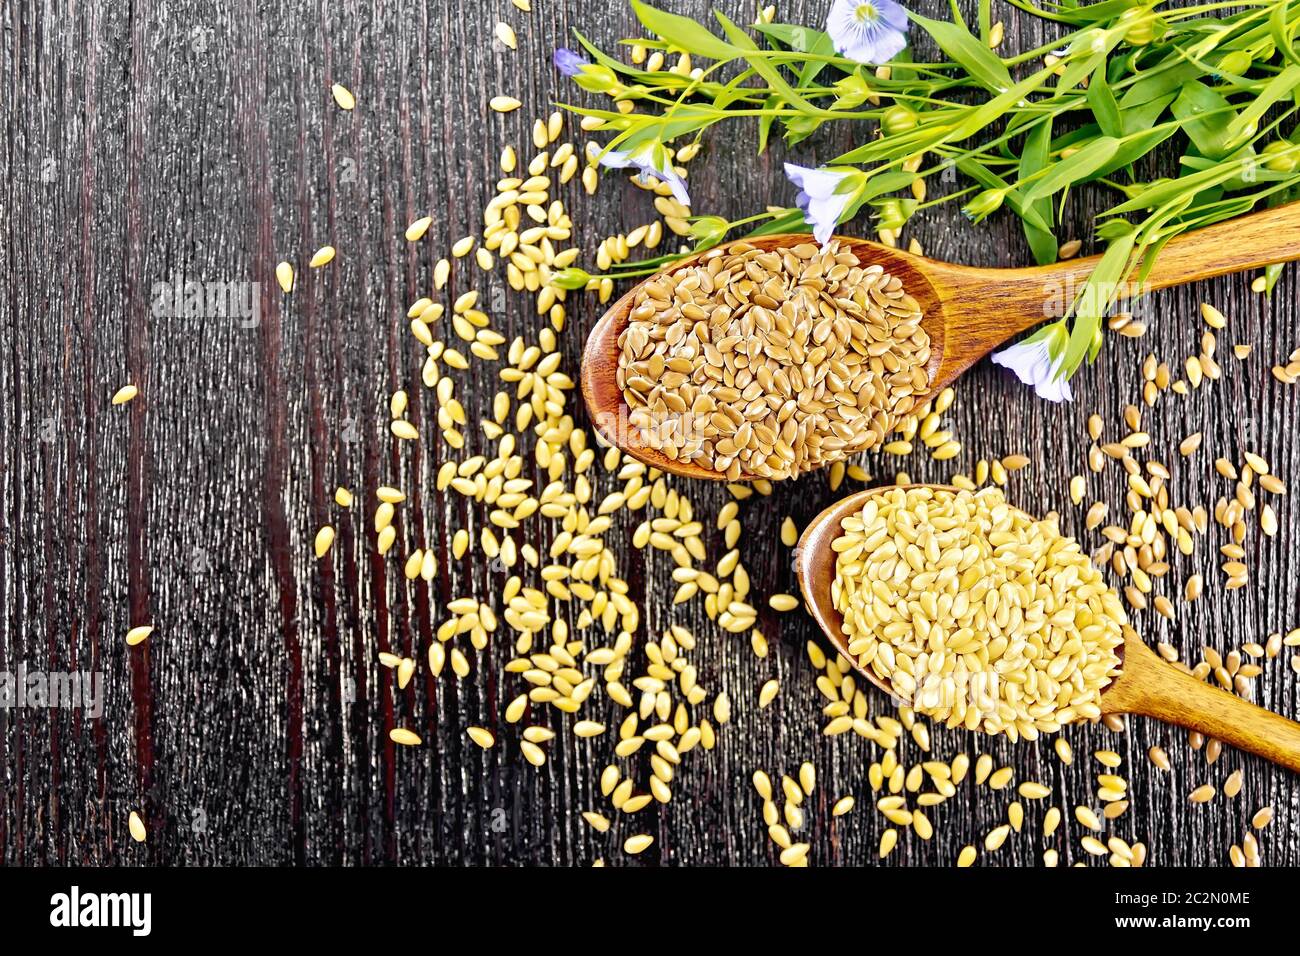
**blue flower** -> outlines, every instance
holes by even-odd
[[[584,66],[590,65],[589,61],[573,50],[565,48],[557,48],[553,55],[554,67],[567,77],[575,77],[581,74]]]
[[[992,361],[1012,370],[1024,384],[1032,386],[1039,397],[1055,402],[1073,401],[1072,391],[1067,378],[1058,374],[1065,352],[1064,345],[1068,334],[1063,324],[1057,322],[1021,342],[993,354]],[[1057,346],[1058,355],[1054,360],[1051,353],[1053,344]]]
[[[861,172],[855,169],[826,167],[814,169],[786,163],[784,167],[788,177],[800,190],[796,201],[818,242],[824,246],[829,241],[835,228],[858,193],[861,183]]]
[[[657,142],[651,142],[642,145],[629,152],[610,150],[601,155],[600,162],[604,166],[617,169],[630,167],[638,169],[643,182],[649,177],[669,184],[674,197],[684,206],[690,206],[690,200],[684,180],[675,170],[669,160],[666,150],[662,144]]]
[[[857,62],[876,65],[888,62],[906,46],[907,40],[908,19],[904,8],[893,0],[834,0],[825,26],[837,52]]]

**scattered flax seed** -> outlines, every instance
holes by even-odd
[[[1243,361],[1248,358],[1252,350],[1252,346],[1248,344],[1235,344],[1233,347],[1233,351],[1236,358]]]
[[[511,50],[517,49],[517,38],[514,30],[510,25],[502,21],[498,21],[495,26],[495,35],[505,46]]]
[[[335,532],[332,526],[325,525],[320,528],[315,537],[314,542],[314,547],[315,553],[318,558],[322,558],[330,550],[335,538]]]
[[[1076,256],[1081,249],[1082,245],[1081,240],[1073,239],[1061,244],[1058,251],[1058,260],[1067,260]]]
[[[426,234],[432,222],[432,218],[427,216],[416,220],[409,225],[405,232],[405,237],[408,242],[417,242]]]
[[[1168,773],[1171,769],[1171,764],[1168,756],[1164,750],[1158,746],[1152,746],[1148,752],[1148,756],[1151,763],[1158,768]]]
[[[275,273],[277,281],[283,292],[287,294],[292,292],[295,278],[294,271],[292,264],[287,261],[283,261],[278,263],[275,269]]]
[[[637,834],[627,838],[624,843],[624,850],[628,853],[634,855],[639,854],[649,848],[654,843],[654,837],[647,834]]]
[[[471,740],[480,747],[486,750],[494,747],[495,739],[492,733],[484,728],[472,726],[467,729],[467,733]]]
[[[610,822],[608,818],[598,812],[590,811],[584,811],[582,814],[584,820],[595,830],[602,833],[607,832],[610,826]]]
[[[1247,464],[1255,475],[1266,475],[1270,473],[1270,468],[1267,462],[1259,456],[1250,452],[1244,452],[1243,455]]]
[[[1108,852],[1106,845],[1102,844],[1097,838],[1090,836],[1084,836],[1080,838],[1080,844],[1087,853],[1097,856],[1105,856]]]
[[[839,817],[851,812],[855,804],[855,798],[850,795],[841,798],[832,806],[832,816]]]
[[[1202,441],[1202,432],[1196,432],[1189,435],[1180,443],[1179,448],[1180,454],[1185,457],[1189,456],[1195,452],[1200,446]]]
[[[1204,784],[1194,789],[1189,796],[1190,801],[1194,803],[1205,803],[1213,799],[1217,791],[1215,787],[1211,784]]]
[[[1045,838],[1050,838],[1055,832],[1059,825],[1061,818],[1061,812],[1059,807],[1053,806],[1048,809],[1043,819],[1043,834]]]
[[[879,858],[883,859],[888,856],[897,843],[898,837],[898,831],[892,827],[884,830],[882,834],[878,854]]]
[[[769,597],[769,606],[773,609],[780,612],[788,612],[798,608],[798,599],[792,595],[788,594],[774,594]]]
[[[1276,535],[1279,529],[1278,520],[1275,512],[1271,505],[1266,504],[1261,508],[1259,520],[1260,526],[1263,533],[1268,536],[1272,536]]]
[[[972,866],[977,859],[978,853],[976,849],[973,845],[968,845],[963,847],[958,856],[956,865],[960,868],[966,868]]]
[[[1287,495],[1287,486],[1281,479],[1272,474],[1266,474],[1259,477],[1259,484],[1262,489],[1270,493],[1278,495]]]
[[[1194,574],[1187,579],[1185,590],[1185,599],[1189,602],[1197,600],[1203,592],[1203,577],[1199,574]]]
[[[1104,766],[1112,769],[1117,768],[1122,764],[1122,759],[1119,754],[1113,751],[1105,750],[1097,750],[1093,755],[1096,760]]]
[[[127,632],[125,640],[128,646],[135,646],[144,642],[151,634],[153,630],[153,625],[142,625],[132,628]]]
[[[1075,807],[1075,819],[1082,825],[1094,831],[1102,831],[1102,825],[1095,812],[1089,808],[1081,805]]]
[[[147,838],[147,830],[142,818],[137,811],[132,810],[129,814],[128,821],[128,825],[129,833],[134,841],[141,843],[145,842]]]
[[[111,405],[120,405],[128,403],[138,396],[138,387],[132,384],[128,384],[118,389],[112,396],[111,401]]]
[[[1232,772],[1225,780],[1223,788],[1223,792],[1226,797],[1234,798],[1240,793],[1244,780],[1244,776],[1242,771],[1239,769]]]
[[[1223,329],[1226,325],[1227,321],[1224,315],[1217,309],[1207,303],[1202,303],[1200,307],[1202,316],[1207,325],[1214,329]]]
[[[337,105],[342,109],[346,111],[350,111],[354,109],[356,104],[355,98],[351,91],[340,84],[336,83],[331,86],[332,95]]]
[[[782,522],[780,529],[780,535],[782,543],[788,547],[792,547],[796,545],[798,541],[798,529],[793,520],[787,516]]]
[[[334,246],[326,245],[317,250],[312,256],[308,263],[311,268],[319,268],[331,262],[335,258],[336,252]]]
[[[1014,775],[1014,769],[1010,767],[1003,767],[993,772],[989,777],[988,784],[991,789],[998,790],[1005,789],[1010,783]]]
[[[420,736],[411,730],[404,728],[393,728],[389,734],[390,740],[400,745],[407,746],[417,746],[421,744],[422,740]]]
[[[1251,820],[1251,825],[1256,829],[1262,830],[1270,824],[1274,817],[1274,811],[1272,805],[1262,807],[1254,814]]]
[[[1061,762],[1067,766],[1072,764],[1073,760],[1073,752],[1069,743],[1062,737],[1056,737],[1054,744],[1054,748],[1057,755]]]
[[[406,440],[418,440],[419,434],[414,425],[407,421],[403,420],[395,420],[390,425],[390,429],[393,435],[399,439]]]
[[[762,685],[759,695],[759,705],[761,709],[770,705],[777,695],[780,688],[779,682],[775,679],[770,679]]]
[[[517,109],[521,106],[521,102],[517,99],[513,97],[502,95],[491,97],[489,104],[490,108],[497,112],[506,113]]]
[[[1011,828],[1009,824],[1003,824],[990,831],[986,836],[984,844],[986,851],[991,852],[995,851],[1001,847],[1011,832]]]

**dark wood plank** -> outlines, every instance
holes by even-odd
[[[431,442],[422,456],[392,447],[384,406],[393,388],[411,385],[412,420],[432,418],[403,314],[452,240],[477,229],[504,140],[526,153],[530,120],[576,92],[549,67],[549,54],[578,28],[607,47],[634,30],[625,4],[535,0],[531,15],[497,4],[520,35],[517,53],[490,41],[494,10],[449,3],[160,3],[55,5],[19,0],[0,9],[4,143],[0,156],[0,324],[6,335],[0,369],[0,669],[99,670],[106,685],[103,716],[34,707],[0,710],[0,846],[4,863],[559,863],[622,862],[621,839],[640,828],[658,838],[644,862],[763,864],[776,862],[748,777],[815,762],[820,780],[808,831],[815,863],[872,863],[883,824],[864,795],[873,748],[856,738],[827,739],[804,645],[818,637],[805,615],[762,613],[772,656],[757,661],[744,638],[722,635],[696,605],[669,607],[669,563],[631,552],[622,565],[649,635],[681,622],[701,638],[693,659],[706,686],[730,693],[735,716],[712,753],[689,755],[670,805],[596,835],[578,812],[604,806],[594,781],[612,753],[609,738],[577,742],[554,712],[534,716],[561,733],[544,770],[528,767],[500,713],[519,683],[500,671],[511,651],[502,632],[463,682],[415,680],[404,692],[374,659],[381,649],[422,657],[449,598],[499,595],[505,574],[449,555],[450,533],[463,526],[477,537],[485,514],[432,488],[449,448]],[[1066,530],[1084,532],[1065,485],[1085,468],[1087,414],[1113,421],[1140,396],[1142,358],[1151,352],[1174,363],[1197,348],[1200,300],[1216,302],[1232,320],[1220,343],[1254,343],[1248,363],[1223,355],[1224,380],[1146,414],[1156,448],[1202,429],[1206,448],[1191,461],[1170,461],[1176,500],[1209,505],[1227,489],[1210,467],[1214,456],[1256,449],[1285,477],[1298,471],[1297,393],[1274,382],[1267,367],[1296,346],[1298,285],[1289,270],[1270,301],[1249,292],[1249,276],[1215,280],[1153,296],[1147,337],[1109,340],[1102,362],[1075,379],[1076,403],[1050,407],[986,362],[964,377],[948,420],[967,448],[960,462],[1022,450],[1038,460],[1010,483],[1016,501],[1061,512]],[[1091,750],[1110,746],[1125,755],[1134,802],[1116,832],[1147,843],[1154,865],[1222,864],[1257,806],[1274,803],[1279,820],[1260,837],[1267,864],[1300,863],[1293,778],[1232,751],[1211,767],[1171,728],[1137,720],[1127,734],[1070,727],[1077,766],[1062,768],[1046,743],[1022,745],[935,732],[936,754],[983,749],[1051,787],[1063,807],[1088,799]],[[1224,651],[1298,624],[1296,521],[1282,502],[1283,534],[1251,541],[1252,586],[1223,594],[1211,547],[1182,562],[1163,588],[1203,571],[1208,593],[1174,623],[1144,613],[1139,628],[1192,654],[1204,642]],[[735,216],[794,198],[780,168],[783,147],[756,157],[753,128],[713,135],[690,175],[696,211]],[[776,539],[786,513],[802,524],[836,497],[820,473],[743,504],[746,564],[761,593],[795,590],[788,551]],[[340,482],[371,503],[377,486],[398,479],[410,493],[398,548],[435,547],[443,570],[430,588],[408,586],[395,563],[377,559],[367,506],[342,519],[331,498]],[[1010,216],[974,228],[945,206],[909,228],[932,256],[980,265],[1024,265],[1030,257]],[[938,808],[932,842],[906,837],[888,863],[945,864],[1004,817],[1011,796],[979,791]],[[653,217],[648,195],[611,176],[594,199],[566,193],[584,248]],[[166,316],[156,300],[179,279],[256,284],[257,321]],[[536,327],[531,304],[461,261],[450,288],[482,288],[507,339]],[[328,241],[340,257],[282,298],[271,271],[281,257],[300,264]],[[1281,657],[1257,680],[1259,703],[1295,715],[1295,677]],[[575,296],[562,346],[571,376],[599,306]],[[1247,779],[1240,798],[1194,808],[1185,794],[1239,766]],[[1037,863],[1041,808],[1031,808],[1027,827],[989,862]],[[1050,34],[1002,4],[1010,47],[1029,48]],[[471,419],[484,415],[498,384],[490,369],[460,396]],[[825,161],[848,142],[845,130],[794,149],[797,162]],[[340,524],[332,562],[311,557],[314,529],[329,519]],[[1098,196],[1072,197],[1066,220],[1083,240]],[[915,456],[902,464],[917,481],[948,478],[953,468]],[[728,497],[720,486],[687,486],[706,520]],[[818,22],[826,3],[792,0],[780,8],[792,22]],[[386,734],[397,723],[420,728],[427,747],[396,749]],[[426,242],[406,245],[403,226],[425,210],[436,220]],[[125,817],[143,806],[152,832],[145,847],[129,841]],[[498,748],[483,753],[463,736],[468,723],[498,731]],[[1157,742],[1175,758],[1172,776],[1150,771],[1143,754]],[[357,92],[358,110],[343,114],[328,98],[335,79]],[[518,95],[525,108],[506,117],[486,111],[494,92]],[[127,650],[121,635],[146,620],[158,631],[141,649]],[[757,686],[775,675],[784,689],[770,709],[756,709]],[[1114,468],[1089,486],[1118,503],[1122,476]],[[128,379],[142,388],[132,405],[112,409],[107,398]],[[1051,839],[1067,863],[1079,857],[1073,826]],[[833,821],[828,809],[845,792],[860,796],[858,811]],[[867,467],[882,480],[901,463],[875,456]],[[673,9],[704,17],[706,0],[674,0]],[[538,520],[528,539],[545,548],[555,529]],[[628,541],[635,522],[620,514],[611,541]],[[946,3],[915,5],[940,16]]]

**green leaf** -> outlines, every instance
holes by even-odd
[[[1151,129],[1165,110],[1177,97],[1177,92],[1170,92],[1146,102],[1128,107],[1121,107],[1121,126],[1123,135],[1131,135],[1140,131]]]
[[[1152,150],[1160,143],[1177,133],[1177,125],[1170,123],[1154,127],[1143,132],[1126,136],[1121,142],[1120,147],[1110,161],[1099,168],[1094,175],[1094,179],[1106,176],[1135,162]]]
[[[869,176],[862,197],[864,201],[868,201],[888,193],[908,188],[916,177],[914,173],[902,171],[892,171]]]
[[[639,0],[631,0],[631,5],[636,16],[644,27],[674,47],[717,60],[728,60],[734,58],[737,52],[732,46],[717,37],[701,24],[691,18],[659,10]]]
[[[1202,71],[1194,64],[1186,62],[1181,56],[1171,55],[1170,60],[1150,68],[1129,87],[1120,99],[1119,104],[1122,110],[1130,109],[1171,94],[1177,94],[1186,82],[1202,75]]]
[[[1113,158],[1122,143],[1113,137],[1104,136],[1093,140],[1066,159],[1061,160],[1050,166],[1045,174],[1032,183],[1025,197],[1027,202],[1033,202],[1037,199],[1053,195],[1060,190],[1075,183],[1087,180]]]
[[[1004,92],[1014,84],[1006,67],[998,56],[967,30],[953,23],[928,19],[908,10],[908,17],[927,31],[943,52],[964,69],[987,89],[996,93]]]
[[[752,236],[757,236],[786,233],[794,231],[800,231],[800,227],[807,225],[802,211],[796,207],[787,210],[749,233]]]
[[[1183,128],[1200,153],[1213,159],[1221,159],[1231,151],[1230,142],[1232,138],[1229,127],[1235,114],[1227,100],[1218,92],[1198,81],[1190,81],[1184,85],[1180,94],[1170,107],[1173,115],[1183,121]]]
[[[1094,71],[1086,94],[1086,98],[1101,130],[1107,137],[1121,137],[1124,132],[1118,104],[1106,80],[1106,64],[1104,60]]]
[[[829,35],[820,31],[808,30],[805,40],[811,44],[804,52],[811,53],[814,57],[827,56],[834,53],[833,41]],[[814,59],[808,59],[799,71],[797,86],[802,89],[810,86],[827,64],[824,60]]]
[[[1285,266],[1284,262],[1267,265],[1264,272],[1266,285],[1266,293],[1270,295]]]
[[[794,90],[781,74],[779,69],[767,57],[751,55],[759,52],[757,45],[747,33],[719,11],[714,10],[714,14],[733,44],[729,49],[745,58],[751,67],[767,81],[769,85],[791,105],[803,112],[810,114],[820,112]]]
[[[1288,27],[1288,18],[1290,11],[1290,5],[1286,3],[1277,3],[1270,16],[1270,34],[1276,47],[1280,50],[1287,61],[1293,64],[1300,64],[1300,59],[1295,52]]]
[[[1287,97],[1294,97],[1300,86],[1300,65],[1291,64],[1275,76],[1245,109],[1229,124],[1229,135],[1235,139],[1255,125],[1275,103]]]
[[[1022,147],[1018,173],[1021,180],[1029,178],[1044,168],[1048,163],[1051,140],[1052,120],[1050,116],[1029,132]],[[1055,234],[1050,228],[1045,229],[1023,218],[1022,225],[1026,238],[1037,263],[1043,266],[1056,261],[1059,247]],[[1050,199],[1042,199],[1033,204],[1033,211],[1050,226],[1055,211]]]
[[[1061,375],[1068,376],[1080,365],[1092,346],[1095,333],[1105,312],[1114,301],[1120,283],[1126,278],[1137,234],[1130,234],[1112,242],[1078,294],[1073,305],[1074,314],[1070,336],[1060,370]]]

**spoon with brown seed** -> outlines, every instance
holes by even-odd
[[[1045,266],[1014,269],[977,268],[927,259],[873,242],[845,237],[836,240],[865,266],[879,267],[896,279],[921,310],[920,327],[929,338],[928,357],[923,366],[924,384],[909,396],[908,408],[884,408],[881,412],[892,421],[940,391],[992,349],[1055,314],[1059,314],[1098,263],[1100,257],[1069,260]],[[647,465],[675,474],[694,478],[746,480],[757,476],[744,472],[730,476],[699,460],[666,454],[628,421],[631,411],[619,383],[620,337],[627,328],[639,293],[650,283],[698,265],[711,252],[683,260],[639,284],[610,306],[588,336],[582,363],[582,390],[591,419],[604,438]],[[1300,202],[1188,232],[1167,243],[1140,291],[1147,291],[1300,258]],[[784,253],[814,241],[806,234],[756,237],[745,242],[762,251]]]
[[[1133,714],[1151,717],[1195,731],[1266,758],[1300,773],[1300,724],[1198,680],[1159,658],[1130,627],[1123,627],[1123,643],[1114,649],[1123,671],[1101,689],[1100,714]],[[927,487],[936,492],[958,493],[954,487],[909,485],[875,488],[849,496],[824,510],[804,531],[796,548],[795,567],[806,607],[838,652],[868,681],[893,696],[894,688],[871,667],[861,667],[842,629],[843,618],[832,597],[832,585],[836,578],[837,553],[831,545],[843,534],[843,519],[860,513],[872,496],[887,494],[901,487],[904,491]]]

